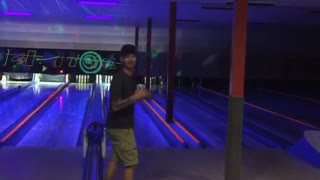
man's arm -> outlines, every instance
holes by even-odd
[[[132,96],[129,97],[129,98],[121,100],[122,99],[116,99],[112,100],[111,104],[112,106],[112,110],[114,111],[118,111],[132,104],[136,101],[134,97]]]
[[[136,101],[136,99],[134,95],[129,97],[130,98],[122,99],[123,85],[121,77],[122,76],[114,76],[113,78],[110,87],[111,109],[112,108],[113,111],[118,111],[132,104]]]

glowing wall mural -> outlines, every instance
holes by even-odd
[[[110,51],[96,51],[88,50],[90,51],[78,50],[65,50],[43,49],[10,48],[0,48],[0,71],[5,72],[28,72],[50,74],[61,74],[65,73],[82,74],[111,74],[115,71],[118,70],[121,65],[119,61],[117,56],[118,52]]]

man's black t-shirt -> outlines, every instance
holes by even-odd
[[[113,75],[113,77],[110,88],[110,97],[109,110],[107,120],[107,128],[114,129],[126,129],[133,128],[134,122],[134,104],[130,105],[129,106],[118,111],[113,111],[111,105],[112,100],[115,99],[119,99],[123,100],[128,98],[133,95],[136,89],[136,82],[133,76],[128,75],[122,71],[119,72]]]

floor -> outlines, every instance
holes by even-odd
[[[137,180],[224,180],[224,152],[219,150],[209,149],[174,149],[166,148],[164,149],[140,149],[140,165],[137,170],[136,177]],[[4,148],[0,150],[0,180],[77,180],[81,179],[82,151],[80,148],[57,149],[51,148],[27,148],[19,147],[17,148],[12,147],[8,148]],[[305,163],[281,150],[273,149],[266,149],[254,150],[246,149],[243,151],[242,180],[316,180],[320,179],[320,169],[315,168],[310,165]]]

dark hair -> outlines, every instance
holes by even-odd
[[[135,46],[130,44],[125,44],[127,45],[123,45],[120,51],[120,55],[123,56],[130,54],[136,54],[136,50]]]

